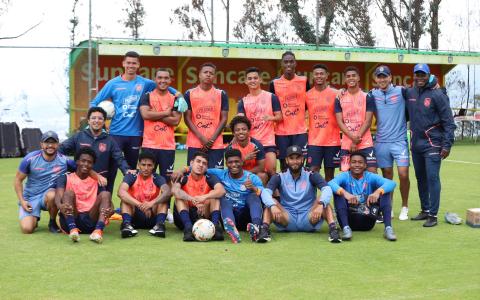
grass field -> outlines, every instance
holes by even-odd
[[[32,235],[20,234],[16,201],[12,183],[20,159],[0,159],[0,210],[2,214],[0,221],[0,299],[84,299],[91,298],[138,299],[152,298],[189,299],[195,298],[286,299],[471,299],[480,299],[480,229],[473,229],[465,225],[455,226],[444,223],[443,216],[446,211],[457,212],[463,219],[467,208],[480,207],[480,145],[457,145],[448,160],[442,164],[442,197],[439,226],[427,229],[415,222],[394,220],[393,224],[398,238],[398,242],[388,242],[382,238],[383,224],[377,225],[372,232],[355,233],[352,241],[331,245],[327,240],[326,228],[315,234],[299,233],[281,234],[275,232],[271,244],[252,244],[244,232],[242,244],[235,245],[230,242],[182,243],[182,233],[169,224],[166,239],[153,238],[143,229],[138,237],[124,240],[120,239],[119,222],[113,222],[107,227],[103,244],[98,245],[88,241],[88,236],[83,236],[80,243],[72,244],[66,235],[54,235],[47,232],[48,214],[43,215],[38,231]],[[410,195],[410,216],[414,215],[420,208],[412,167],[412,185]],[[399,194],[396,190],[394,209],[397,216],[400,208]],[[185,162],[185,152],[177,156],[177,168]]]

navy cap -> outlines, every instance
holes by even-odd
[[[48,131],[44,133],[43,132],[41,139],[42,142],[46,142],[49,139],[53,139],[57,142],[59,142],[59,139],[57,134],[53,131]]]
[[[376,76],[382,75],[389,76],[391,75],[391,71],[390,71],[389,67],[388,67],[384,65],[380,65],[382,66],[378,66],[375,71],[374,74]]]
[[[416,65],[415,65],[414,69],[414,73],[421,72],[426,74],[430,74],[430,70],[428,65],[427,64],[423,64],[421,63]]]
[[[303,155],[301,147],[300,147],[296,145],[291,145],[293,146],[288,147],[286,151],[287,156],[290,156],[294,154]]]

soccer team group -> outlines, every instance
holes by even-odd
[[[270,91],[261,90],[260,69],[252,67],[245,70],[245,80],[249,93],[238,102],[236,115],[229,124],[233,134],[233,140],[225,148],[222,133],[227,124],[229,105],[227,93],[215,87],[216,66],[205,62],[199,69],[199,84],[182,94],[171,87],[171,75],[165,67],[157,70],[154,81],[137,75],[141,57],[131,50],[123,58],[124,73],[108,82],[91,102],[87,115],[88,126],[60,144],[56,132],[48,131],[42,135],[41,149],[28,154],[20,163],[14,184],[19,203],[20,226],[23,233],[33,233],[38,225],[41,210],[48,210],[50,215],[49,230],[55,233],[64,231],[74,243],[80,241],[80,234],[88,234],[91,241],[102,242],[104,229],[114,212],[112,196],[118,168],[125,177],[116,192],[121,201],[122,224],[120,229],[122,238],[134,237],[140,229],[148,229],[152,236],[165,237],[165,224],[173,195],[173,219],[176,226],[183,231],[183,241],[195,241],[191,226],[200,218],[209,218],[216,228],[212,240],[221,241],[226,233],[235,244],[242,240],[238,230],[246,230],[253,242],[264,243],[271,240],[270,226],[273,222],[278,231],[317,232],[325,219],[328,226],[328,240],[335,243],[352,239],[352,230],[366,231],[383,221],[385,239],[394,242],[397,238],[392,227],[393,166],[397,165],[402,203],[399,220],[408,220],[409,173],[410,151],[415,170],[422,211],[411,220],[424,220],[423,227],[436,226],[440,199],[440,183],[439,172],[442,159],[448,156],[453,143],[455,127],[446,91],[439,87],[427,64],[417,64],[414,68],[414,87],[393,86],[389,66],[378,66],[374,73],[376,88],[365,94],[359,86],[360,72],[355,66],[349,66],[343,72],[345,87],[339,91],[328,86],[329,68],[323,64],[313,65],[313,88],[307,77],[297,75],[295,54],[289,51],[283,54],[281,60],[283,75],[270,82]],[[175,149],[175,129],[183,116],[188,129],[187,140],[188,154],[186,167],[174,171]],[[113,101],[115,109],[108,132],[104,129],[108,113],[101,107],[105,100]],[[377,121],[377,132],[374,140],[370,131],[374,115]],[[407,120],[411,131],[410,146],[407,141]],[[319,174],[323,163],[325,178]],[[377,175],[377,167],[381,169],[383,176]],[[342,171],[334,177],[336,167]],[[278,158],[281,170],[276,172]]]

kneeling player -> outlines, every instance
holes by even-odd
[[[57,183],[57,188],[55,198],[56,205],[60,208],[60,224],[63,230],[69,234],[70,239],[74,242],[80,241],[79,233],[91,233],[89,239],[100,244],[103,240],[103,230],[105,226],[105,221],[113,214],[113,206],[110,200],[110,193],[103,188],[98,186],[98,181],[89,175],[92,168],[96,160],[96,155],[93,149],[84,147],[80,149],[75,155],[75,160],[77,167],[75,173],[66,174],[59,177]]]
[[[215,227],[215,234],[212,240],[220,241],[224,239],[223,230],[220,224],[220,198],[225,195],[225,191],[222,185],[216,176],[212,175],[206,175],[205,173],[208,167],[208,155],[203,152],[196,152],[193,157],[190,163],[190,174],[184,176],[177,182],[173,184],[172,189],[175,199],[174,223],[179,229],[184,231],[184,241],[195,241],[192,232],[192,223],[194,223],[200,218],[210,218]]]
[[[329,203],[333,192],[319,173],[306,171],[303,167],[304,159],[301,147],[296,145],[288,147],[286,161],[288,169],[284,172],[274,175],[270,180],[265,190],[271,194],[278,188],[280,195],[280,202],[273,205],[268,211],[272,215],[268,217],[273,219],[276,226],[279,231],[297,232],[297,231],[312,232],[319,230],[323,222],[323,218],[327,220],[329,227],[329,241],[335,243],[342,242],[337,231],[332,209]],[[316,192],[317,188],[321,190],[321,196],[317,201]],[[269,221],[266,217],[262,226],[268,226]]]
[[[170,188],[163,177],[153,172],[155,168],[155,156],[150,152],[143,152],[139,155],[138,170],[137,174],[127,174],[119,188],[118,195],[121,200],[121,207],[123,222],[122,221],[121,232],[122,238],[133,237],[139,232],[135,229],[150,229],[149,233],[155,236],[165,238],[165,222],[167,215],[168,206],[171,195]]]
[[[391,242],[397,239],[394,233],[391,223],[391,195],[396,185],[394,181],[382,177],[374,173],[366,171],[367,167],[367,159],[363,153],[359,152],[353,152],[350,157],[350,171],[341,173],[328,183],[334,192],[334,202],[338,220],[343,230],[343,240],[350,240],[352,237],[352,230],[365,231],[371,230],[375,226],[376,220],[375,215],[370,213],[364,214],[352,213],[349,208],[359,205],[365,205],[370,212],[370,206],[375,205],[379,202],[379,210],[383,213],[385,226],[384,237]]]
[[[251,123],[247,117],[243,116],[235,116],[230,123],[230,127],[234,135],[234,139],[230,145],[225,149],[238,149],[242,153],[243,169],[251,172],[257,175],[265,185],[268,180],[268,176],[265,170],[265,153],[263,145],[257,140],[250,137]]]

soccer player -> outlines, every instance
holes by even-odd
[[[115,141],[113,137],[108,134],[104,129],[107,114],[103,108],[99,107],[91,107],[87,113],[88,127],[74,135],[60,144],[59,148],[59,152],[68,155],[73,155],[84,147],[88,147],[94,150],[97,158],[92,169],[101,175],[99,182],[103,185],[105,178],[108,178],[106,188],[111,194],[114,186],[114,180],[112,180],[112,166],[114,162],[119,166],[121,171],[124,175],[128,172],[135,172],[129,166],[124,157],[122,152]]]
[[[276,144],[279,150],[278,158],[280,159],[282,172],[287,168],[285,161],[286,149],[292,145],[298,145],[302,147],[305,155],[307,150],[307,139],[305,115],[306,92],[310,89],[309,83],[307,77],[301,76],[295,74],[296,62],[295,55],[289,50],[282,54],[281,66],[284,72],[282,76],[273,80],[270,84],[270,92],[278,96],[281,105],[283,120],[277,123],[275,134],[276,134]]]
[[[244,116],[236,116],[231,120],[230,125],[234,138],[231,144],[226,149],[238,149],[242,153],[243,169],[258,175],[265,185],[268,180],[268,176],[265,172],[265,153],[263,145],[257,140],[250,137],[251,124],[248,118]]]
[[[267,207],[273,206],[274,202],[269,193],[265,193],[261,180],[258,176],[248,171],[243,170],[242,153],[237,149],[230,149],[224,153],[227,166],[227,170],[212,168],[207,170],[207,175],[215,175],[224,186],[226,193],[220,200],[221,213],[225,229],[231,238],[233,243],[237,243],[242,240],[237,230],[245,230],[249,231],[252,241],[257,242],[265,242],[268,240],[260,240],[259,237],[264,237],[267,233],[261,232],[262,228],[262,202]],[[177,177],[183,175],[184,169],[174,176]]]
[[[270,180],[265,190],[272,195],[274,191],[278,189],[280,194],[280,201],[271,206],[269,210],[269,219],[273,218],[276,226],[279,231],[297,232],[295,231],[313,232],[319,230],[325,218],[327,220],[329,228],[329,241],[333,243],[340,243],[341,239],[337,230],[331,206],[329,205],[332,194],[332,190],[318,172],[310,172],[303,169],[304,161],[302,150],[298,145],[288,147],[286,161],[289,170],[282,173],[274,175]],[[263,226],[267,227],[264,231],[268,231],[268,221],[265,218]],[[321,190],[321,196],[317,198],[316,195],[317,189]]]
[[[69,238],[74,242],[80,241],[80,233],[90,234],[90,240],[101,244],[103,240],[103,232],[106,220],[113,214],[113,206],[110,193],[98,185],[98,181],[89,175],[96,160],[96,155],[94,150],[85,146],[75,153],[75,162],[77,166],[76,172],[62,175],[58,178],[55,199],[55,203],[60,209],[60,224],[63,230],[69,234]]]
[[[407,89],[406,97],[407,101],[407,108],[410,121],[412,158],[416,176],[419,195],[421,203],[421,212],[411,220],[426,220],[423,227],[432,227],[437,225],[437,214],[439,209],[441,185],[439,173],[442,160],[448,157],[454,141],[454,136],[455,126],[448,96],[442,89],[434,88],[434,82],[429,81],[430,75],[430,70],[427,64],[417,64],[414,68],[414,87]]]
[[[199,151],[205,151],[208,155],[209,168],[218,168],[223,169],[224,164],[223,159],[224,149],[222,132],[227,122],[229,106],[228,101],[228,97],[225,91],[215,88],[213,84],[216,72],[216,66],[211,63],[205,63],[200,67],[199,76],[200,85],[185,92],[185,99],[188,105],[188,109],[184,115],[184,120],[189,130],[186,143],[188,147],[187,164],[191,161],[194,154]]]
[[[174,105],[176,97],[169,92],[168,88],[171,83],[171,77],[168,69],[161,68],[157,70],[155,79],[156,87],[152,92],[144,94],[140,101],[140,111],[144,121],[144,131],[143,136],[142,151],[147,151],[153,153],[158,166],[160,175],[168,180],[173,171],[175,156],[175,141],[174,130],[181,120],[181,113],[177,111]]]
[[[397,239],[392,227],[391,220],[391,194],[396,186],[395,182],[373,173],[366,171],[367,167],[367,159],[362,152],[353,152],[350,157],[350,171],[340,173],[328,183],[334,193],[334,202],[338,220],[343,230],[343,240],[350,240],[352,237],[352,230],[367,231],[372,229],[376,223],[376,217],[360,216],[352,213],[349,208],[360,204],[369,207],[375,205],[379,202],[379,210],[383,213],[384,219],[384,237],[391,242]]]
[[[329,74],[328,67],[323,64],[316,64],[313,68],[313,73],[314,87],[307,92],[306,106],[308,111],[309,120],[307,165],[312,172],[319,172],[323,161],[325,177],[326,182],[333,179],[335,167],[338,167],[340,162],[340,129],[337,123],[335,112],[335,101],[338,91],[328,86],[328,78]]]
[[[404,98],[405,88],[400,86],[394,86],[392,83],[392,75],[388,66],[381,65],[376,68],[374,73],[374,77],[377,87],[369,92],[367,96],[367,102],[372,100],[375,102],[376,110],[375,114],[377,122],[377,130],[375,142],[375,153],[377,160],[378,167],[382,170],[383,177],[393,180],[393,166],[395,161],[397,165],[397,170],[400,183],[400,191],[402,199],[402,208],[399,216],[399,220],[408,220],[408,198],[410,185],[409,174],[409,151],[407,141],[407,124],[405,112],[405,100]]]
[[[345,82],[347,89],[344,93],[337,97],[335,101],[335,109],[336,119],[339,127],[343,132],[340,155],[341,162],[341,170],[344,171],[348,170],[349,164],[350,154],[359,151],[363,153],[367,159],[367,163],[368,171],[376,173],[376,159],[373,145],[373,141],[370,129],[375,108],[375,102],[371,99],[367,99],[366,94],[359,88],[360,76],[359,70],[353,66],[349,66],[344,70]]]
[[[265,153],[265,170],[269,176],[273,176],[276,172],[276,155],[277,149],[275,141],[275,124],[279,122],[283,119],[280,103],[277,96],[261,89],[261,85],[260,70],[255,67],[250,67],[245,72],[246,77],[245,81],[250,93],[238,101],[237,110],[239,116],[246,116],[251,122],[251,127],[250,136],[257,140],[263,145]]]
[[[175,203],[174,220],[175,224],[179,229],[184,231],[184,235],[183,240],[187,242],[195,240],[192,233],[192,224],[196,222],[199,218],[210,218],[215,227],[215,234],[211,240],[220,241],[224,240],[223,231],[220,222],[220,198],[225,195],[225,190],[223,186],[215,175],[206,174],[208,166],[208,155],[203,152],[196,152],[190,164],[189,173],[173,184],[172,191],[175,197]]]
[[[122,238],[134,237],[139,232],[135,229],[150,229],[149,233],[154,236],[165,238],[165,223],[171,192],[170,188],[163,177],[155,173],[155,156],[150,152],[143,152],[139,155],[138,170],[137,174],[127,174],[124,178],[118,190],[118,196],[121,201],[122,222],[121,229],[121,234]]]
[[[136,165],[138,160],[139,150],[142,143],[143,129],[143,121],[138,109],[140,100],[142,95],[155,89],[156,85],[154,81],[136,74],[140,66],[140,57],[138,53],[131,50],[125,54],[122,64],[124,69],[124,73],[108,81],[98,94],[90,103],[91,107],[96,106],[102,101],[110,99],[113,103],[115,107],[115,112],[110,125],[109,132],[116,142],[123,153],[128,165],[133,169]],[[111,182],[115,181],[118,166],[114,164],[109,173],[108,181]],[[179,96],[179,112],[183,106],[184,100]],[[169,87],[169,91],[173,94],[179,94],[175,89]]]
[[[22,160],[16,174],[14,181],[14,187],[18,199],[20,227],[22,232],[26,234],[32,234],[37,226],[40,219],[41,210],[48,210],[50,215],[50,220],[48,226],[50,232],[57,233],[60,231],[55,220],[59,209],[54,203],[56,180],[59,176],[67,171],[75,168],[75,164],[62,154],[57,152],[59,142],[58,135],[52,131],[46,131],[41,138],[41,150],[34,151],[25,156]],[[24,187],[23,181],[28,178]]]

